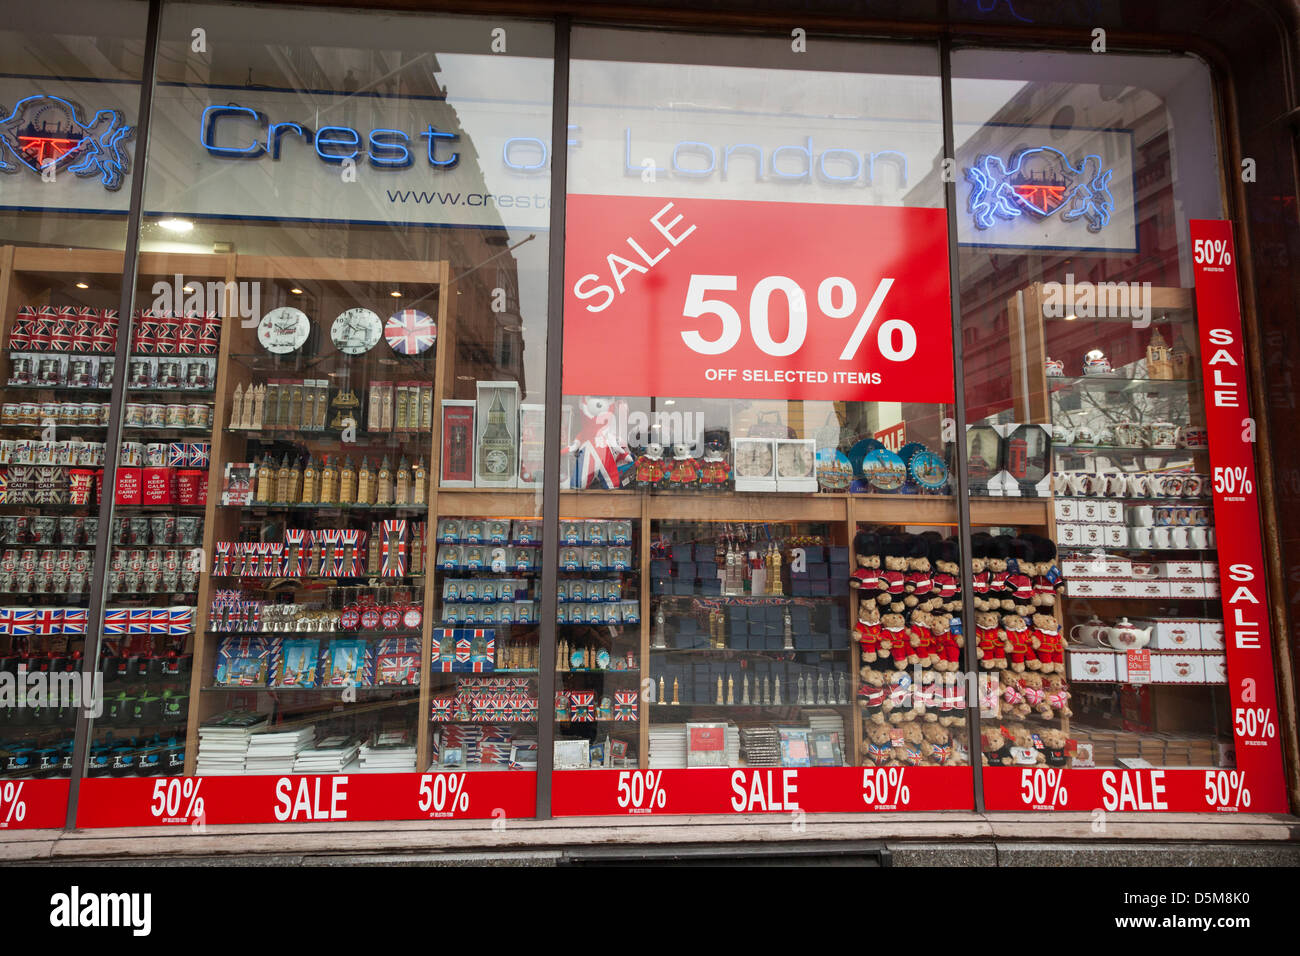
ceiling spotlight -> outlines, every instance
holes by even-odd
[[[76,288],[84,290],[89,288],[88,284],[84,282],[78,282],[74,284]]]
[[[298,295],[303,294],[303,290],[295,287],[290,289],[291,294]]]
[[[400,298],[403,294],[398,290],[394,290],[389,293],[391,297]]]
[[[192,230],[194,225],[192,221],[176,218],[160,219],[158,225],[164,229],[177,234],[184,234],[188,233]]]
[[[185,293],[193,293],[195,289],[191,286],[187,285],[182,288]]]

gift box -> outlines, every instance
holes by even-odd
[[[638,693],[633,690],[621,690],[614,693],[614,709],[613,720],[618,721],[637,721]]]
[[[116,505],[138,505],[142,503],[142,476],[143,468],[119,467],[116,473],[116,484],[114,498]]]
[[[455,700],[451,697],[433,697],[431,700],[431,719],[435,721],[452,721],[455,707]]]

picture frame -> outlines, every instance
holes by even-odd
[[[440,486],[445,487],[474,487],[474,479],[476,402],[471,400],[444,399],[441,404],[441,425]]]

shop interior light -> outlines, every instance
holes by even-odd
[[[187,285],[183,287],[183,291],[188,294],[194,292],[194,287]]]
[[[177,234],[185,234],[191,232],[194,225],[192,221],[176,218],[165,219],[159,220],[158,225],[164,229]]]
[[[303,294],[303,290],[295,287],[290,289],[291,294],[298,295]]]
[[[76,288],[84,290],[89,288],[88,284],[84,282],[78,282],[74,284]]]
[[[663,403],[667,406],[675,405],[676,401],[672,399],[668,399]]]
[[[389,293],[391,297],[399,298],[403,295],[400,290],[394,290]]]
[[[1077,319],[1077,314],[1072,313],[1064,317],[1064,321],[1073,321]]]

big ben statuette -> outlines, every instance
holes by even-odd
[[[414,468],[412,474],[412,497],[411,504],[418,506],[427,505],[427,493],[428,477],[426,467],[421,456]]]
[[[479,440],[478,459],[479,479],[488,484],[509,482],[515,472],[516,462],[516,450],[514,438],[506,423],[506,413],[501,401],[501,394],[499,390],[495,392],[487,418],[487,425]]]

